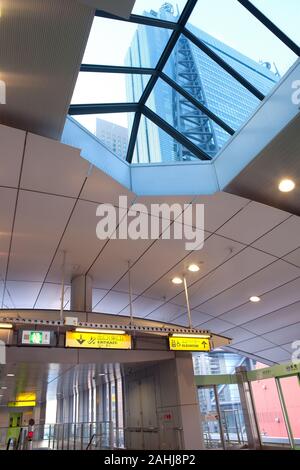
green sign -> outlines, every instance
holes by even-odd
[[[31,331],[29,336],[29,340],[30,344],[42,344],[43,340],[43,333],[40,331]]]
[[[40,330],[25,330],[23,331],[22,332],[22,344],[25,345],[39,346],[40,345],[50,345],[51,341],[51,333],[50,331]]]

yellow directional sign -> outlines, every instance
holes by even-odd
[[[66,331],[66,340],[65,345],[66,347],[81,348],[108,349],[132,349],[131,336],[126,334],[120,334],[98,333],[83,333],[71,331]]]
[[[210,343],[209,338],[200,338],[194,337],[190,336],[192,337],[169,337],[169,344],[170,350],[179,351],[210,351]]]

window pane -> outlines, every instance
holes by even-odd
[[[177,22],[178,19],[183,10],[187,0],[177,0],[174,4],[170,3],[165,3],[161,0],[151,0],[149,3],[149,0],[136,0],[132,13],[138,15],[147,16],[161,20],[165,20],[173,22]]]
[[[73,116],[78,122],[98,138],[104,146],[114,154],[123,159],[126,159],[128,145],[134,116],[134,113],[113,113],[111,114],[106,114],[84,115]]]
[[[274,378],[270,378],[251,382],[252,393],[253,395],[258,424],[262,443],[269,444],[278,444],[289,445],[289,441],[284,419],[278,394],[276,383]]]
[[[149,75],[141,75],[121,74],[90,72],[80,72],[77,81],[72,99],[72,103],[76,104],[85,103],[113,103],[138,102],[145,87],[149,80]]]
[[[219,117],[234,130],[237,130],[250,116],[258,106],[260,101],[228,73],[185,37],[181,36],[164,69],[165,73],[194,97]]]
[[[286,34],[298,45],[300,45],[299,13],[299,0],[251,0],[252,5],[253,4]]]
[[[189,20],[188,29],[194,34],[201,39],[204,31],[213,37],[205,38],[211,48],[260,90],[265,93],[269,82],[269,91],[278,80],[277,69],[281,77],[296,60],[297,56],[259,21],[239,3],[235,0],[199,0]]]
[[[166,162],[187,161],[194,160],[199,161],[197,157],[196,157],[169,135],[153,123],[148,119],[142,116],[139,127],[133,158],[133,163],[155,163]]]
[[[155,67],[162,53],[171,33],[168,29],[141,25],[98,17],[95,17],[82,63],[89,64],[114,65],[116,66],[129,65],[137,67]],[[154,41],[156,46],[149,55],[148,46],[149,41]]]
[[[292,432],[295,444],[299,446],[300,444],[300,376],[292,376],[280,379],[281,386],[290,425]]]
[[[156,84],[147,102],[147,106],[177,130],[208,155],[215,156],[229,138],[231,136],[211,120],[206,115],[183,97],[161,79],[159,79]]]

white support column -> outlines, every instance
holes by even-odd
[[[71,282],[71,303],[70,307],[72,311],[84,312],[88,312],[92,311],[92,279],[90,276],[80,275],[73,278]]]

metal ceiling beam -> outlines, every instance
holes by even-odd
[[[129,140],[126,158],[126,162],[131,163],[132,162],[134,150],[136,142],[139,125],[141,117],[141,112],[139,111],[135,113],[135,115],[131,131],[130,139]]]
[[[261,101],[265,98],[264,94],[262,93],[232,67],[226,62],[208,46],[201,40],[188,30],[184,29],[183,33],[185,37],[191,41],[195,45],[200,49],[227,72]]]
[[[70,106],[69,111],[69,115],[79,115],[96,114],[111,113],[115,113],[134,112],[138,110],[138,103],[112,103],[108,104],[74,104]]]
[[[293,41],[278,27],[268,18],[255,6],[248,0],[238,0],[239,3],[245,8],[257,19],[268,29],[280,40],[288,47],[298,56],[300,56],[300,47]]]
[[[156,73],[156,69],[142,67],[120,66],[103,65],[91,64],[82,64],[79,71],[83,72],[110,73],[131,74],[152,75]]]
[[[185,90],[173,80],[165,74],[166,73],[161,72],[160,77],[169,85],[185,98],[192,103],[195,107],[201,111],[213,120],[217,124],[221,127],[228,133],[232,135],[236,132],[221,119],[211,111],[207,107],[202,104],[189,93]]]
[[[121,21],[149,26],[163,28],[172,30],[177,29],[177,23],[173,22],[140,15],[131,14],[129,18],[125,18],[105,12],[101,10],[96,10],[95,16],[108,19],[112,19]]]
[[[198,147],[194,144],[182,134],[176,130],[176,129],[155,113],[146,106],[143,106],[142,113],[156,125],[176,140],[186,148],[198,158],[204,161],[211,161],[211,157],[204,152]]]

